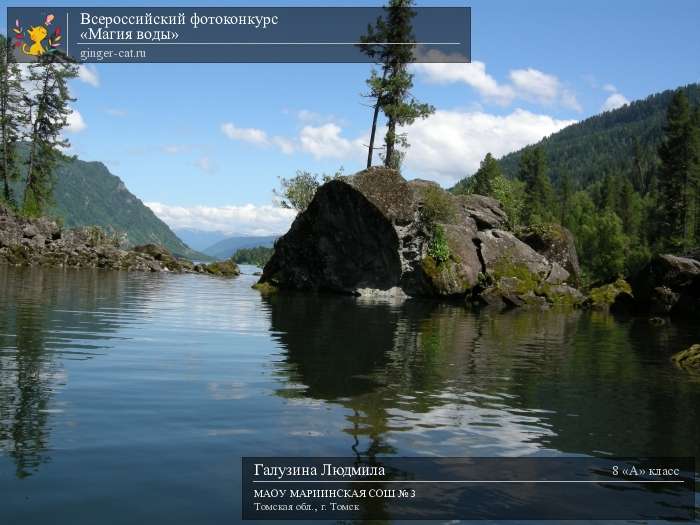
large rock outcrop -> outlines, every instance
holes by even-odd
[[[339,178],[321,186],[307,210],[297,216],[288,233],[276,241],[274,254],[263,270],[260,284],[289,289],[357,294],[376,294],[418,296],[484,296],[489,304],[502,295],[501,279],[511,279],[508,296],[537,296],[535,303],[556,301],[559,296],[578,297],[578,292],[565,285],[571,274],[561,265],[546,258],[506,229],[507,217],[497,200],[477,195],[454,196],[434,183],[422,180],[406,181],[396,171],[384,168],[372,168],[353,175]]]

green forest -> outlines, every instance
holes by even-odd
[[[513,228],[550,223],[560,223],[574,232],[587,283],[608,282],[620,276],[634,275],[655,253],[694,254],[700,244],[700,85],[694,84],[672,91],[666,91],[568,127],[536,144],[496,160],[488,153],[476,174],[462,180],[450,190],[457,194],[474,193],[492,196],[501,200]]]
[[[247,248],[239,248],[232,257],[233,261],[239,264],[250,264],[263,268],[272,256],[274,249],[270,247],[258,246],[259,247]]]

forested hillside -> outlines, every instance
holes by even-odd
[[[549,177],[555,185],[568,173],[576,186],[583,187],[600,180],[607,174],[626,174],[641,187],[658,165],[659,160],[657,150],[662,140],[667,108],[674,94],[674,90],[668,90],[634,102],[617,109],[600,114],[568,127],[542,140],[539,144],[544,150],[547,161]],[[498,161],[505,176],[512,178],[517,176],[519,162],[525,148],[505,156]],[[700,84],[692,84],[681,88],[692,106],[700,106]]]
[[[696,251],[700,245],[700,85],[692,84],[673,91],[669,90],[591,118],[566,128],[535,144],[496,160],[489,153],[475,174],[460,181],[451,191],[458,193],[476,193],[494,196],[502,201],[513,227],[560,223],[570,229],[576,237],[583,267],[589,281],[607,281],[622,275],[633,275],[655,252],[682,254]]]
[[[114,175],[100,162],[86,162],[76,159],[59,166],[56,171],[56,179],[53,196],[54,203],[50,211],[63,218],[65,226],[98,225],[127,233],[129,244],[157,243],[164,246],[175,254],[190,258],[201,259],[202,255],[192,250],[177,237],[168,226],[135,196],[126,187],[120,178]]]
[[[180,240],[164,222],[160,219],[139,199],[128,190],[121,179],[110,172],[102,162],[87,162],[77,159],[65,159],[57,164],[55,171],[52,194],[47,213],[61,219],[66,227],[97,225],[113,231],[127,234],[127,241],[129,245],[152,243],[163,245],[176,255],[201,260],[210,258],[193,250]],[[14,184],[14,194],[21,199],[22,187],[19,182]]]

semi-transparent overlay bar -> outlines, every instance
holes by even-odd
[[[7,34],[18,62],[31,62],[43,57],[70,57],[81,63],[217,63],[347,63],[378,62],[377,57],[391,49],[402,49],[402,61],[427,62],[469,62],[471,58],[471,12],[469,7],[414,7],[392,12],[385,8],[377,7],[62,7],[55,8],[7,7]]]
[[[694,521],[696,509],[695,472],[694,458],[623,458],[559,457],[497,458],[446,458],[378,457],[372,458],[244,457],[242,461],[242,519],[247,520],[457,520],[644,520]]]

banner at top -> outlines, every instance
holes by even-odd
[[[7,34],[18,62],[32,62],[45,55],[66,55],[81,63],[130,62],[140,63],[283,62],[315,63],[332,62],[381,62],[379,56],[401,48],[402,61],[423,62],[469,62],[471,58],[471,13],[469,7],[429,7],[395,8],[366,7],[36,7],[7,7]]]

